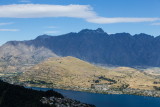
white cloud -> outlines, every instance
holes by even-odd
[[[153,23],[150,25],[158,25],[156,26],[160,25],[160,23]]]
[[[43,33],[47,34],[56,34],[60,32],[58,31],[47,31]]]
[[[18,29],[0,29],[0,31],[8,31],[12,32],[21,31]]]
[[[120,23],[135,22],[151,22],[155,21],[160,20],[160,18],[122,18],[124,17],[116,18],[109,18],[101,17],[97,17],[95,18],[87,19],[88,22],[97,23],[101,24],[112,23]]]
[[[91,11],[90,6],[84,5],[65,5],[67,6],[59,5],[51,5],[35,4],[15,4],[11,5],[4,5],[0,6],[0,17],[4,17],[17,18],[35,18],[52,17],[69,17],[82,18],[86,18],[93,17],[95,15],[93,11]]]
[[[102,17],[97,15],[93,10],[91,6],[87,5],[54,5],[36,4],[15,4],[11,5],[0,5],[0,17],[13,18],[36,18],[53,17],[65,17],[80,18],[84,19],[89,22],[94,23],[102,24],[115,23],[119,23],[136,22],[147,22],[160,20],[160,18],[127,18],[119,17],[121,18],[114,17],[116,18]]]
[[[26,3],[30,3],[32,1],[28,0],[21,0],[18,2]]]
[[[0,23],[0,26],[5,25],[9,25],[13,24],[13,22],[9,22],[7,23]]]
[[[53,29],[58,27],[55,26],[49,26],[47,28]]]

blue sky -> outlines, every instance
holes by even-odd
[[[71,32],[77,32],[81,30],[86,28],[91,29],[103,28],[108,34],[114,33],[127,32],[132,34],[145,33],[155,36],[160,36],[160,13],[159,15],[160,7],[160,0],[0,0],[0,46],[7,41],[14,40],[26,40],[33,39],[42,34],[47,34],[55,36]]]

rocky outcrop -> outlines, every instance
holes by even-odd
[[[85,104],[78,101],[67,98],[62,98],[50,97],[46,98],[48,97],[43,97],[40,101],[44,104],[46,104],[52,106],[54,105],[56,107],[96,107],[93,105]]]

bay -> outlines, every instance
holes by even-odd
[[[96,106],[97,107],[160,107],[160,98],[152,97],[141,96],[131,95],[117,95],[111,94],[113,95],[104,94],[90,93],[86,92],[82,92],[69,90],[53,89],[53,90],[58,92],[62,94],[66,97],[80,101],[84,103],[92,104]],[[33,88],[31,89],[44,91],[51,90],[50,88],[42,88],[32,87]]]

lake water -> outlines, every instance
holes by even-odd
[[[148,97],[141,96],[129,95],[115,95],[99,94],[91,93],[75,91],[68,90],[52,89],[60,93],[69,98],[73,99],[86,103],[95,105],[97,107],[160,107],[160,98]],[[37,90],[41,90],[46,91],[51,89],[48,88],[31,88]]]

